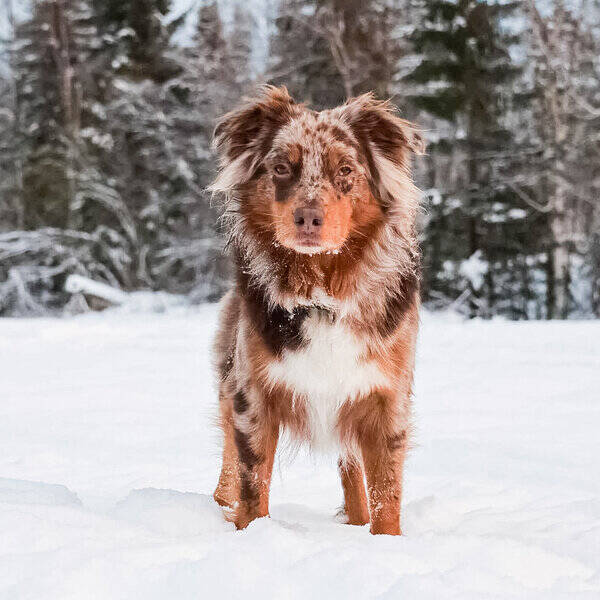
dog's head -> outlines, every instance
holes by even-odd
[[[350,100],[335,109],[316,112],[294,102],[285,89],[266,86],[259,97],[251,100],[222,118],[215,129],[215,142],[221,156],[221,171],[211,190],[228,193],[240,203],[237,209],[254,233],[269,243],[278,244],[300,253],[311,254],[341,250],[352,236],[367,236],[369,228],[385,220],[386,213],[391,210],[414,219],[415,199],[409,171],[411,152],[421,154],[424,150],[423,138],[412,124],[397,117],[390,103],[376,100],[371,93]]]

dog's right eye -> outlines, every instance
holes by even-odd
[[[281,163],[274,166],[274,173],[278,176],[282,177],[287,176],[291,173],[290,168],[285,164]]]

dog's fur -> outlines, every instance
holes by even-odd
[[[222,118],[215,129],[215,142],[221,157],[221,170],[211,189],[226,195],[225,215],[236,265],[236,286],[224,299],[216,345],[221,424],[224,431],[223,467],[214,498],[229,511],[238,528],[245,528],[251,520],[267,515],[271,473],[280,430],[284,428],[316,448],[334,445],[338,449],[347,520],[352,524],[371,523],[371,533],[399,534],[402,472],[408,440],[411,387],[418,322],[420,259],[415,230],[419,194],[410,177],[410,153],[423,153],[423,141],[415,126],[395,116],[392,106],[367,94],[350,100],[336,109],[316,112],[293,102],[286,89],[266,86],[258,96]],[[307,207],[318,211],[318,232],[301,229],[293,216]]]

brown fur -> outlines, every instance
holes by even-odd
[[[222,118],[215,131],[215,141],[221,157],[221,171],[211,189],[226,195],[225,215],[237,269],[236,287],[225,297],[215,348],[216,367],[219,375],[221,424],[225,434],[222,471],[214,498],[229,509],[238,528],[244,528],[252,519],[267,515],[271,473],[280,429],[286,427],[299,439],[312,440],[320,420],[318,402],[334,402],[332,434],[341,449],[340,468],[348,523],[363,524],[370,520],[372,533],[399,534],[403,463],[408,442],[411,387],[418,322],[420,258],[415,233],[418,193],[410,178],[410,153],[423,153],[423,141],[415,126],[395,116],[392,106],[366,94],[332,110],[317,113],[293,102],[284,88],[265,87],[261,94]],[[309,362],[319,356],[318,335],[327,340],[341,339],[349,358],[348,372],[338,374],[348,387],[340,387],[339,395],[326,386],[322,398],[309,390],[321,388]],[[305,232],[294,217],[298,210],[318,211],[317,232]],[[368,485],[365,494],[363,471]]]

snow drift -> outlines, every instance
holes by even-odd
[[[341,525],[334,516],[342,498],[334,460],[280,451],[274,474],[271,519],[260,519],[243,532],[235,532],[211,499],[219,468],[219,438],[213,423],[216,408],[208,351],[215,322],[214,306],[174,313],[134,315],[110,312],[62,320],[0,320],[0,475],[0,594],[0,599],[196,599],[215,595],[227,598],[328,598],[435,599],[598,599],[600,591],[600,486],[597,438],[600,425],[600,322],[538,323],[462,322],[425,314],[417,364],[414,446],[406,469],[402,538],[369,535],[368,528]]]

